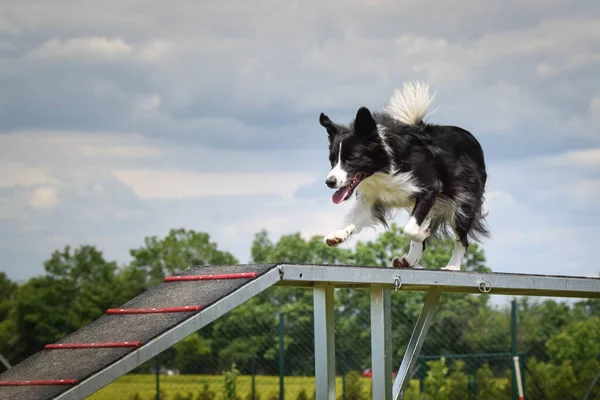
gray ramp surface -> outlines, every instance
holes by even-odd
[[[161,334],[188,318],[199,313],[218,300],[231,295],[235,295],[235,291],[256,278],[240,278],[234,279],[174,282],[163,282],[117,308],[141,308],[191,306],[199,305],[203,307],[201,311],[149,314],[105,315],[61,340],[56,343],[82,343],[140,341],[142,346]],[[66,349],[50,350],[44,349],[26,359],[0,375],[0,381],[22,380],[75,379],[80,382],[136,350],[136,348],[94,348],[90,349]],[[0,386],[0,400],[40,400],[51,399],[75,385],[44,385],[42,386]],[[203,275],[254,272],[262,275],[278,265],[276,264],[206,266],[190,268],[175,275]]]

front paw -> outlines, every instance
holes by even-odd
[[[396,268],[413,268],[414,266],[409,263],[405,257],[395,257],[393,260],[393,267]]]
[[[325,237],[325,243],[330,247],[335,247],[347,240],[348,234],[345,232],[347,231],[339,230],[331,233]]]

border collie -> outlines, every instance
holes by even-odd
[[[471,133],[459,127],[433,124],[423,121],[434,96],[430,96],[427,84],[418,82],[405,82],[401,91],[397,89],[382,112],[371,112],[365,107],[359,108],[353,121],[348,125],[334,123],[322,112],[319,121],[328,133],[331,170],[326,179],[326,186],[336,190],[332,197],[333,202],[338,204],[347,200],[356,192],[356,200],[347,216],[346,226],[327,235],[324,240],[328,246],[334,247],[344,242],[351,235],[381,223],[387,228],[394,211],[403,209],[408,211],[410,217],[403,230],[405,236],[411,241],[408,253],[402,257],[394,257],[392,264],[398,268],[411,268],[417,266],[428,241],[434,238],[449,237],[453,230],[456,240],[452,255],[445,270],[460,270],[462,260],[469,246],[469,238],[476,241],[490,236],[482,209],[487,176],[483,151],[479,143]]]

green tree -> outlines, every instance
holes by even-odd
[[[19,342],[19,338],[14,318],[14,313],[15,299],[18,288],[17,284],[11,281],[4,272],[0,272],[0,354],[12,361],[16,355],[15,349]],[[1,363],[0,365],[0,371],[4,369]]]
[[[549,339],[546,345],[549,355],[554,363],[562,363],[568,361],[572,363],[576,371],[582,371],[583,367],[588,361],[597,359],[600,355],[600,317],[593,317],[586,320],[572,322],[561,332]]]
[[[69,245],[62,250],[56,250],[44,264],[46,275],[32,278],[17,291],[14,308],[14,323],[19,336],[18,349],[20,359],[41,349],[44,344],[55,342],[71,332],[102,316],[107,308],[115,307],[128,300],[120,289],[121,281],[118,276],[116,263],[106,261],[101,252],[93,246],[85,245],[73,250]]]
[[[148,280],[147,285],[152,286],[161,282],[167,274],[172,274],[193,266],[206,265],[218,265],[237,264],[238,262],[234,256],[228,252],[219,250],[216,243],[212,242],[208,234],[184,229],[172,229],[162,240],[155,236],[149,236],[144,239],[144,246],[130,251],[132,258],[131,266],[144,272]]]
[[[173,346],[175,353],[174,363],[181,373],[188,374],[197,374],[202,370],[202,366],[206,357],[209,356],[212,350],[211,347],[212,340],[210,339],[203,338],[197,333],[188,336]]]
[[[540,361],[548,361],[549,357],[546,353],[546,344],[550,338],[559,333],[573,320],[572,310],[567,303],[560,303],[551,299],[541,302],[525,297],[518,300],[518,305],[519,327],[518,338],[521,350],[535,356]]]

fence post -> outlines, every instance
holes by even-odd
[[[345,359],[345,354],[343,351],[340,357],[340,372],[342,376],[342,400],[346,400],[346,377],[347,371]]]
[[[524,395],[526,395],[526,384],[527,364],[527,357],[526,353],[524,353],[520,355],[521,359],[521,366],[522,384]]]
[[[158,355],[156,358],[156,370],[155,374],[156,378],[156,400],[160,400],[160,363]]]
[[[279,394],[279,399],[284,400],[284,316],[283,312],[279,312],[279,343],[280,351],[279,368],[280,372],[279,387],[280,385]]]
[[[472,358],[474,359],[470,359],[469,366],[469,374],[471,378],[471,385],[470,389],[471,395],[470,399],[478,399],[478,395],[477,368],[476,359]]]
[[[253,354],[252,359],[252,373],[251,392],[251,398],[252,400],[256,400],[255,389],[255,383],[256,373],[255,360],[256,356],[257,355]]]
[[[419,359],[419,367],[418,371],[419,375],[419,392],[422,393],[424,392],[424,387],[425,373],[426,363],[424,358],[420,356]]]
[[[516,300],[514,297],[511,303],[511,356],[514,357],[517,355],[517,305]],[[517,400],[518,395],[517,392],[517,387],[516,374],[514,362],[512,367],[511,392],[511,396],[512,400]]]

